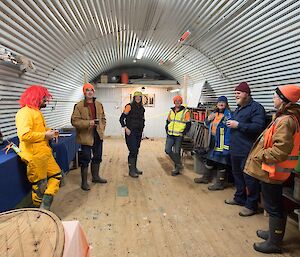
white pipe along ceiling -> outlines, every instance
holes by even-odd
[[[200,81],[206,80],[201,97],[202,101],[207,101],[221,95],[225,95],[230,99],[230,104],[234,106],[233,89],[240,81],[247,81],[252,89],[254,99],[263,104],[267,110],[272,109],[272,90],[279,85],[300,82],[300,0],[295,0],[93,0],[0,0],[0,47],[7,49],[15,54],[24,56],[35,63],[36,71],[21,73],[12,66],[0,63],[0,126],[6,138],[15,134],[14,116],[19,107],[16,100],[29,84],[44,84],[58,102],[53,101],[44,112],[49,126],[59,127],[69,123],[74,103],[82,97],[82,85],[84,80],[91,81],[104,72],[124,64],[128,66],[135,60],[139,47],[145,48],[142,58],[135,63],[163,71],[181,83],[186,74],[190,86]],[[180,43],[180,38],[187,32],[187,37]]]

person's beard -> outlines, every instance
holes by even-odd
[[[40,110],[42,108],[46,108],[47,104],[46,106],[46,103],[42,103],[40,106]]]
[[[245,105],[248,101],[248,97],[239,97],[241,98],[237,99],[236,103],[237,101],[237,105],[241,105],[241,106]]]

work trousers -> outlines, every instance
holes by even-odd
[[[181,149],[182,140],[182,136],[179,136],[167,135],[165,150],[166,154],[168,154],[176,166],[177,165],[181,165],[181,159],[180,155]]]
[[[285,216],[283,202],[282,191],[283,187],[282,184],[273,184],[262,182],[261,183],[261,188],[263,197],[264,205],[265,210],[269,213],[270,217],[276,217],[281,219],[286,217]]]
[[[99,164],[103,161],[102,160],[103,140],[101,140],[96,130],[94,132],[94,142],[92,146],[86,145],[81,145],[82,155],[80,159],[80,163],[82,167],[88,167],[89,163],[92,162],[92,164]]]
[[[236,189],[236,191],[234,195],[234,200],[239,203],[242,204],[247,208],[256,211],[258,207],[258,203],[260,190],[260,186],[259,182],[256,178],[252,177],[247,174],[243,172],[247,156],[236,156],[232,155],[231,158],[232,172]]]
[[[136,159],[138,155],[140,146],[141,145],[142,135],[142,130],[132,129],[131,130],[130,136],[125,133],[126,146],[127,145],[129,152],[128,159]]]

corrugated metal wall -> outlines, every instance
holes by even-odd
[[[220,94],[228,96],[232,105],[233,101],[233,88],[241,81],[248,81],[252,88],[254,98],[264,104],[267,109],[272,108],[271,99],[271,92],[276,85],[288,83],[300,83],[300,1],[296,0],[135,0],[104,0],[100,1],[84,0],[55,0],[51,1],[41,0],[1,0],[0,5],[0,44],[10,49],[15,53],[24,55],[33,61],[37,67],[37,73],[21,75],[13,68],[0,65],[0,97],[17,98],[28,84],[41,83],[48,87],[56,100],[65,100],[69,102],[58,102],[54,110],[47,108],[44,113],[50,126],[57,127],[69,122],[74,102],[81,97],[81,87],[85,73],[87,79],[91,80],[104,71],[120,64],[131,64],[136,55],[137,48],[142,45],[147,47],[142,62],[165,71],[181,82],[184,75],[188,75],[190,84],[195,84],[200,80],[207,80],[202,99],[210,99]],[[16,100],[0,101],[0,125],[6,136],[14,134],[14,115],[18,107]],[[178,40],[187,29],[191,32],[190,37],[179,46]]]

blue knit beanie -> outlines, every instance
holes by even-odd
[[[223,102],[228,103],[227,97],[223,96],[219,96],[221,97],[218,97],[217,102]]]

